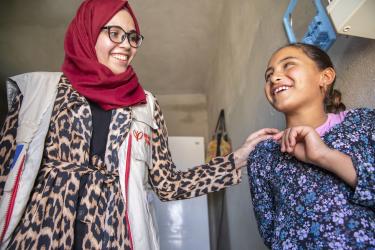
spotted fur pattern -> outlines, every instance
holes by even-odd
[[[1,140],[0,141],[0,197],[2,197],[4,189],[6,179],[9,172],[16,146],[16,134],[18,123],[18,112],[20,108],[22,100],[22,96],[18,95],[14,101],[14,104],[12,108],[8,113],[6,121],[3,125],[0,136]]]
[[[115,166],[116,162],[107,153],[106,164],[95,155],[91,160],[89,155],[91,132],[92,132],[91,113],[88,102],[72,88],[64,76],[60,81],[45,145],[43,160],[29,201],[20,223],[14,233],[8,248],[13,249],[72,249],[74,242],[74,226],[76,221],[85,223],[88,229],[83,239],[82,248],[87,249],[131,249],[125,219],[125,208],[118,179],[118,172]],[[112,151],[117,148],[126,135],[131,122],[130,109],[115,110],[111,123],[111,128],[107,147]],[[10,127],[10,122],[17,119],[7,119],[6,127]],[[85,176],[85,182],[82,188],[81,180]],[[80,186],[82,189],[79,196]],[[118,136],[121,130],[122,135]],[[15,138],[7,136],[11,139]]]
[[[46,138],[43,159],[31,196],[21,221],[12,236],[8,249],[70,249],[74,247],[74,227],[76,222],[83,223],[87,226],[88,230],[82,242],[82,249],[130,249],[130,243],[125,214],[125,206],[120,188],[118,176],[118,149],[128,133],[132,119],[131,108],[120,108],[112,111],[112,116],[104,161],[95,156],[90,159],[89,153],[92,128],[91,113],[89,105],[85,98],[75,91],[66,78],[62,77],[59,83],[57,97],[55,102],[48,133]],[[149,182],[155,191],[162,200],[184,199],[193,197],[222,189],[240,181],[240,171],[234,169],[234,160],[232,154],[214,159],[208,164],[196,167],[184,172],[176,171],[168,147],[166,126],[158,102],[155,106],[155,118],[158,129],[153,130],[152,137],[153,163],[149,170]],[[22,97],[19,95],[14,109],[8,116],[1,133],[0,150],[1,172],[0,181],[1,194],[14,150],[17,122],[17,117]]]

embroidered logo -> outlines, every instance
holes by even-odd
[[[144,138],[145,143],[150,146],[151,145],[150,140],[150,135],[147,134],[141,131],[135,130],[133,130],[133,134],[137,142],[138,142]]]
[[[133,134],[137,141],[137,142],[143,138],[143,132],[135,130],[133,130]]]

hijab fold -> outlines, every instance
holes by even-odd
[[[115,74],[106,66],[98,62],[95,50],[95,46],[97,38],[103,26],[120,10],[126,8],[132,17],[135,24],[136,31],[140,33],[138,23],[128,1],[124,0],[85,0],[79,8],[66,33],[64,45],[65,53],[65,58],[62,66],[62,70],[71,83],[74,89],[82,95],[93,102],[97,103],[102,109],[106,110],[146,103],[145,93],[139,82],[136,74],[131,65],[128,66],[126,71],[119,74]]]

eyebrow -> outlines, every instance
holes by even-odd
[[[135,28],[128,31],[127,31],[122,27],[120,25],[116,25],[112,24],[114,25],[109,24],[104,26],[107,26],[118,27],[125,31],[125,32],[129,33],[136,32],[137,33],[136,29]]]
[[[282,59],[278,62],[278,64],[287,60],[292,59],[296,59],[298,58],[291,56],[287,56],[289,57],[286,57]],[[273,67],[271,66],[267,68],[265,72],[265,78],[267,77],[267,73],[271,70],[273,70]]]

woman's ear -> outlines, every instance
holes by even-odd
[[[321,72],[322,74],[322,79],[320,83],[320,86],[326,89],[334,82],[336,76],[336,72],[335,71],[332,67],[329,67],[325,69]]]

